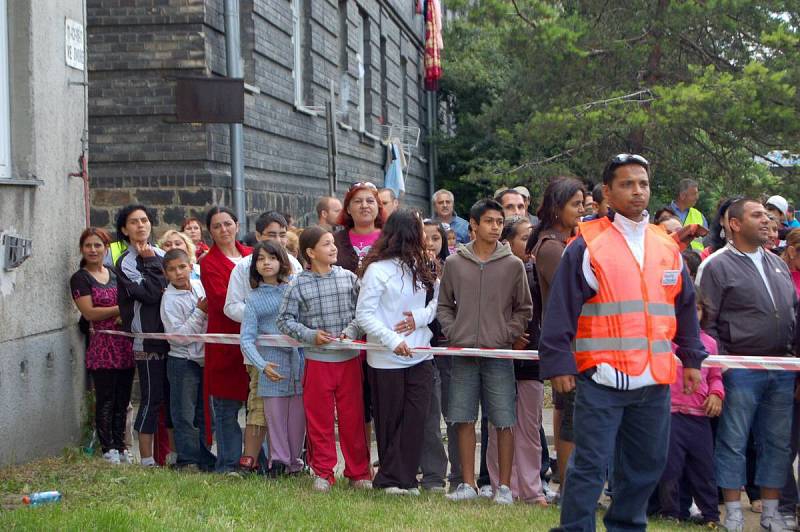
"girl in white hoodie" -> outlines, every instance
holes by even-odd
[[[438,296],[438,281],[427,260],[422,220],[415,212],[401,210],[394,213],[385,224],[380,238],[373,246],[363,264],[361,285],[356,311],[356,319],[360,328],[367,332],[367,342],[383,344],[385,350],[367,351],[367,361],[380,466],[372,485],[390,494],[419,494],[416,475],[420,464],[424,439],[424,427],[432,395],[433,375],[432,354],[413,354],[412,347],[429,347],[432,334],[428,326],[435,319]]]

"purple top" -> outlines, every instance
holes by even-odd
[[[131,338],[103,334],[91,333],[89,340],[89,345],[86,351],[86,366],[88,370],[107,369],[127,369],[135,367]],[[106,284],[102,284],[84,269],[78,271],[70,278],[70,288],[73,300],[90,294],[93,307],[112,307],[117,305],[117,280],[114,271],[109,268],[109,280]],[[121,330],[117,325],[117,316],[106,319],[91,322],[93,329]]]

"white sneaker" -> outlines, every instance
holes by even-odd
[[[492,501],[497,504],[509,505],[513,504],[513,496],[512,492],[508,486],[504,485],[500,485],[497,490]]]
[[[107,452],[103,454],[103,458],[109,463],[117,465],[121,463],[119,451],[116,449],[112,449]]]
[[[355,481],[351,480],[350,483],[351,488],[359,490],[370,490],[373,488],[371,480],[367,479],[363,479],[361,480],[357,480]]]
[[[443,494],[447,491],[445,487],[443,486],[432,486],[434,487],[425,488],[423,487],[424,490],[432,493],[436,493]]]
[[[120,464],[132,464],[134,463],[134,459],[132,453],[128,450],[127,449],[119,453]]]
[[[689,510],[690,518],[691,519],[698,519],[702,518],[702,514],[698,507],[694,501],[692,501],[692,504]]]
[[[744,532],[744,520],[743,516],[741,512],[731,513],[726,513],[725,519],[723,525],[727,532]]]
[[[413,496],[420,496],[420,489],[417,487],[413,487],[415,488],[410,488],[406,490],[408,495]]]
[[[388,495],[406,495],[408,494],[408,490],[404,489],[394,486],[390,487],[388,487],[383,489],[383,493],[387,494]]]
[[[490,499],[493,497],[493,492],[492,487],[490,484],[486,484],[488,485],[481,486],[478,493],[480,497]]]
[[[789,513],[785,514],[782,514],[781,517],[782,520],[786,529],[792,531],[798,530],[798,524],[797,520],[795,516]]]
[[[313,490],[320,492],[329,492],[331,489],[331,484],[325,478],[319,477],[315,477],[313,484]]]
[[[789,530],[786,526],[782,516],[778,514],[770,515],[764,515],[762,512],[760,523],[763,530],[771,532],[786,532]]]
[[[455,501],[464,501],[476,499],[478,498],[478,494],[472,486],[465,483],[460,483],[454,492],[444,495],[448,500]]]
[[[166,467],[173,466],[177,463],[177,458],[178,456],[176,452],[169,452],[165,459],[165,463]]]

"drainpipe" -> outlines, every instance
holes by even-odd
[[[239,238],[243,238],[247,231],[247,222],[245,204],[244,175],[243,146],[243,124],[239,123],[230,124],[231,178],[233,209],[240,223]],[[242,79],[243,71],[240,47],[239,0],[224,0],[224,21],[227,71],[228,77]]]
[[[427,91],[428,101],[427,117],[428,125],[428,145],[429,149],[427,158],[428,162],[429,194],[430,210],[431,216],[436,215],[433,206],[433,195],[436,189],[435,176],[435,170],[437,165],[435,148],[433,138],[435,134],[437,123],[436,124],[437,108],[437,92],[431,91]]]

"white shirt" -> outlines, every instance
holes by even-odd
[[[760,247],[755,252],[751,253],[741,252],[745,255],[753,262],[761,277],[772,301],[774,306],[775,302],[774,297],[768,280],[765,272],[763,263],[764,261],[764,249]]]
[[[605,363],[598,364],[592,379],[599,384],[616,389],[631,390],[657,384],[650,370],[649,361],[643,373],[637,376],[629,376]],[[628,245],[630,251],[641,268],[643,267],[644,257],[644,243],[646,230],[649,223],[649,214],[645,211],[641,222],[635,222],[617,213],[614,214],[613,225],[622,235]],[[588,246],[583,256],[582,271],[588,285],[596,292],[599,288],[599,284],[591,265]]]
[[[439,284],[437,280],[432,300],[426,305],[426,290],[419,287],[414,288],[411,272],[396,259],[375,262],[368,267],[361,282],[356,311],[356,319],[360,328],[367,332],[367,342],[384,344],[386,351],[367,351],[367,362],[371,367],[381,369],[400,369],[412,366],[433,357],[430,353],[418,354],[408,357],[396,355],[393,350],[404,341],[410,348],[419,347],[429,347],[432,333],[428,326],[436,318]],[[394,332],[394,326],[406,318],[404,311],[411,311],[416,327],[408,337]]]
[[[250,285],[249,273],[252,261],[252,253],[238,261],[232,271],[229,280],[225,303],[223,309],[224,314],[230,319],[239,323],[243,322],[246,302],[247,298],[253,290]],[[287,253],[289,260],[292,265],[293,274],[296,275],[303,271],[302,267],[295,257]],[[245,365],[251,365],[245,356],[244,361]]]
[[[201,280],[190,279],[190,290],[178,290],[170,283],[165,290],[160,306],[160,314],[166,333],[183,334],[202,334],[207,332],[207,314],[197,307],[197,302],[206,295]],[[183,342],[171,339],[169,356],[191,360],[203,367],[204,361],[204,344],[200,342]]]

